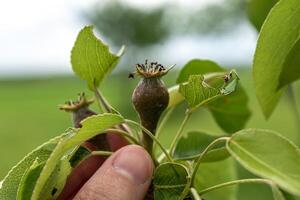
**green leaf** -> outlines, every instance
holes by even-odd
[[[223,96],[228,95],[235,91],[237,87],[239,79],[239,78],[236,73],[234,73],[230,72],[229,74],[233,73],[232,74],[233,78],[231,78],[226,84],[225,82],[223,87],[222,85],[221,92],[221,93]]]
[[[20,182],[17,194],[17,200],[29,200],[31,199],[31,195],[35,186],[37,180],[45,164],[45,162],[40,163],[36,160],[24,174]]]
[[[182,137],[179,141],[176,147],[173,155],[175,159],[188,160],[186,159],[192,160],[198,158],[199,156],[211,142],[212,142],[219,137],[206,134],[206,133],[195,131],[187,133],[186,137]],[[202,162],[213,162],[225,159],[229,156],[229,154],[226,148],[221,147],[225,145],[221,145],[210,151],[204,156]]]
[[[81,122],[83,128],[77,129],[69,129],[70,133],[68,137],[66,137],[59,142],[56,147],[47,161],[45,166],[42,171],[35,188],[33,193],[32,200],[37,200],[42,198],[41,194],[43,187],[55,169],[57,165],[63,156],[70,150],[76,147],[85,141],[97,135],[102,133],[107,129],[124,122],[124,118],[117,114],[105,113],[106,114],[95,115],[90,117],[86,119]]]
[[[219,65],[212,61],[208,60],[205,60],[195,59],[190,61],[181,69],[180,73],[177,78],[176,83],[180,84],[188,81],[190,75],[203,75],[215,72],[224,72],[224,68],[223,70]],[[179,91],[179,86],[177,85],[169,89],[170,98],[169,103],[169,107],[171,107],[175,106],[180,103],[184,100],[184,98]]]
[[[248,107],[248,98],[245,91],[244,90],[240,85],[238,85],[235,92],[234,91],[231,95],[225,96],[214,101],[208,104],[207,106],[216,121],[221,128],[225,131],[229,133],[233,133],[245,127],[245,126],[251,115],[251,112]]]
[[[74,168],[76,166],[89,155],[91,154],[90,150],[82,146],[79,146],[71,157],[69,161],[72,167]]]
[[[114,54],[110,52],[108,47],[99,39],[94,35],[93,30],[93,26],[87,26],[82,29],[78,35],[74,46],[71,53],[71,62],[73,70],[80,78],[87,81],[90,89],[93,90],[95,84],[97,87],[103,79],[110,71],[114,69],[114,68],[118,62],[124,51],[124,46],[121,48],[118,54]]]
[[[283,194],[280,190],[276,185],[273,184],[272,183],[271,188],[273,195],[274,200],[285,200],[285,198]]]
[[[297,198],[290,194],[284,191],[281,191],[283,194],[286,200],[299,200],[299,197]]]
[[[291,74],[291,70],[298,75],[295,76],[299,79],[299,72],[294,71],[296,65],[294,66],[289,66],[290,69],[282,69],[286,67],[285,63],[290,63],[297,64],[298,60],[293,56],[299,56],[298,51],[298,47],[294,47],[299,39],[300,23],[300,0],[280,0],[273,8],[269,14],[261,30],[257,44],[254,59],[253,72],[256,94],[261,107],[266,118],[270,117],[280,98],[283,89],[278,89],[279,86],[283,86],[279,83],[282,70],[286,74]],[[292,76],[290,80],[289,77],[284,77],[291,81],[296,78]],[[294,62],[289,60],[294,59]]]
[[[237,177],[234,163],[232,159],[227,159],[225,160],[208,163],[201,163],[201,164],[198,171],[197,172],[194,184],[198,192],[200,191],[216,185],[219,184],[230,181],[236,180]],[[236,199],[237,188],[235,187],[227,187],[213,191],[210,192],[204,195],[204,199],[213,200],[232,200]]]
[[[233,157],[248,170],[257,175],[271,180],[280,187],[294,194],[299,195],[300,193],[300,151],[293,143],[274,132],[266,130],[256,129],[246,129],[248,130],[243,130],[233,135],[227,143],[227,148]]]
[[[281,88],[299,79],[300,77],[300,40],[299,38],[296,44],[295,44],[289,53],[283,65],[281,73],[280,72],[279,83],[278,88]]]
[[[153,183],[154,187],[154,199],[157,200],[178,200],[181,195],[188,185],[189,181],[189,175],[185,166],[177,163],[165,163],[160,165],[156,168],[156,169],[154,173]]]
[[[30,168],[34,161],[43,162],[47,160],[58,142],[64,135],[57,137],[50,140],[34,150],[21,160],[17,165],[13,167],[7,175],[2,182],[2,185],[0,189],[0,199],[3,200],[7,200],[16,199],[17,197],[17,193],[19,184],[25,172]]]
[[[221,96],[219,90],[210,86],[204,81],[204,77],[201,75],[191,75],[187,84],[181,84],[179,90],[180,92],[188,103],[189,109],[195,109],[199,106]]]
[[[248,98],[246,93],[240,84],[238,85],[235,92],[230,95],[215,99],[215,101],[210,102],[207,106],[208,110],[209,109],[218,125],[225,131],[229,133],[235,132],[243,128],[250,117],[251,113],[248,107]],[[183,83],[187,81],[190,75],[197,75],[202,74],[206,82],[214,87],[220,87],[224,82],[223,80],[226,73],[224,69],[214,62],[209,60],[203,60],[195,59],[187,63],[180,72],[180,73],[177,79],[177,83]],[[169,89],[170,96],[169,107],[173,107],[177,105],[185,99],[179,91],[178,85],[173,87]]]
[[[232,71],[227,75],[228,77],[228,81],[223,81],[223,84],[216,87],[214,87],[206,82],[203,75],[193,75],[189,76],[189,82],[180,84],[179,90],[180,92],[184,97],[187,102],[188,102],[189,110],[192,111],[196,109],[202,105],[206,104],[223,96],[229,95],[230,93],[234,92],[235,89],[237,85],[237,83],[239,79],[237,75],[234,71]]]
[[[58,195],[60,194],[63,189],[66,182],[67,178],[71,172],[72,169],[69,162],[69,158],[67,157],[62,158],[55,167],[45,184],[45,185],[42,186],[42,190],[39,199],[42,200],[46,199],[49,200],[53,200],[57,199]]]
[[[65,184],[67,178],[71,171],[71,167],[67,157],[66,159],[61,160],[47,181],[47,182],[43,187],[42,196],[43,197],[39,199],[55,200],[61,192]],[[30,200],[37,180],[39,177],[42,170],[45,165],[45,162],[39,163],[37,161],[33,163],[33,164],[26,172],[23,176],[19,186],[17,200]]]
[[[247,5],[247,11],[248,17],[250,21],[255,27],[258,31],[260,30],[262,25],[271,9],[278,1],[279,0],[250,0]]]
[[[205,60],[196,59],[189,61],[182,69],[179,75],[177,78],[176,82],[177,84],[185,82],[189,81],[188,80],[190,75],[203,75],[208,73],[217,72],[223,72],[224,70],[219,65],[212,61],[208,60]]]

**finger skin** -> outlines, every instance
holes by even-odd
[[[153,170],[153,165],[152,160],[148,153],[141,147],[136,145],[130,145],[120,149],[105,161],[104,163],[86,183],[80,190],[74,198],[76,200],[137,200],[142,200],[147,192],[150,184]]]
[[[72,199],[72,198],[89,179],[98,169],[104,162],[106,158],[105,157],[97,156],[93,156],[89,158],[88,158],[76,167],[69,176],[67,180],[66,184],[63,190],[60,195],[59,194],[58,200],[65,200]]]
[[[75,167],[72,172],[69,176],[67,180],[66,184],[63,190],[60,195],[59,194],[58,200],[65,200],[72,199],[80,189],[89,179],[105,161],[106,157],[97,156],[93,156],[89,158],[88,158],[81,163],[80,165]],[[112,133],[108,133],[106,137],[107,137],[108,142],[113,152],[128,144],[127,140],[120,136],[116,134]],[[97,150],[91,143],[87,142],[86,142],[82,145],[92,151]]]
[[[128,145],[128,141],[123,137],[122,136],[109,132],[111,133],[107,133],[106,138],[109,144],[112,151],[116,151],[121,148],[127,145]]]

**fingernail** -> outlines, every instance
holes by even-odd
[[[142,148],[138,146],[134,145],[130,146],[128,146],[123,149],[122,148],[116,157],[113,162],[113,165],[116,171],[121,174],[126,176],[131,179],[132,179],[135,184],[142,184],[146,182],[151,178],[152,174],[153,166],[152,161],[150,157],[146,151]]]

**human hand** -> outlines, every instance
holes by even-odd
[[[103,157],[97,156],[90,157],[73,170],[73,171],[68,179],[65,187],[58,199],[61,200],[69,200],[71,199],[82,200],[143,200],[151,183],[151,179],[153,170],[153,165],[152,160],[148,153],[141,147],[136,145],[128,145],[118,150],[111,156],[107,160]],[[113,148],[117,149],[122,146],[116,137],[112,136],[109,141]]]

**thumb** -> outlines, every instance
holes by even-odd
[[[77,194],[74,199],[79,200],[93,200],[98,199],[121,200],[142,200],[146,194],[149,187],[151,183],[151,179],[153,170],[153,165],[152,160],[149,155],[142,147],[135,145],[130,145],[122,148],[115,153],[105,161],[105,162],[85,184],[80,190]]]

